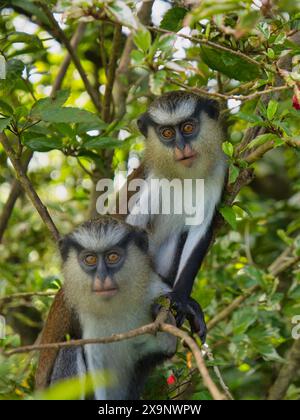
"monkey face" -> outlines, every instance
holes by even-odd
[[[64,287],[70,304],[87,312],[101,313],[101,310],[109,310],[110,302],[114,301],[114,306],[120,304],[127,299],[133,302],[135,295],[141,296],[137,291],[146,284],[149,278],[151,268],[147,252],[148,246],[148,238],[145,231],[130,226],[124,223],[118,222],[113,223],[109,217],[110,223],[100,224],[96,222],[91,222],[83,225],[70,235],[63,239],[61,246],[61,251],[63,259],[63,269],[65,281]]]
[[[146,138],[146,165],[165,176],[184,178],[205,177],[215,164],[223,155],[221,144],[224,137],[223,128],[219,120],[218,104],[214,101],[208,100],[193,94],[179,91],[169,93],[159,98],[150,106],[149,111],[142,115],[138,121],[138,126]]]

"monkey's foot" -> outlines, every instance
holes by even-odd
[[[183,298],[174,292],[171,292],[161,297],[162,299],[165,298],[169,301],[169,308],[175,318],[177,327],[181,327],[186,318],[188,320],[193,334],[197,334],[200,338],[204,345],[206,339],[207,329],[202,309],[198,302],[190,297],[188,298]],[[159,311],[164,305],[158,302],[154,304],[153,309],[153,315],[156,317]]]

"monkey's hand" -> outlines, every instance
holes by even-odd
[[[190,297],[188,298],[184,298],[175,292],[170,292],[161,297],[153,306],[153,315],[155,318],[162,307],[166,306],[163,302],[165,298],[169,303],[168,307],[172,313],[175,318],[177,327],[181,327],[186,318],[188,320],[193,334],[197,334],[200,338],[204,345],[206,339],[207,329],[202,309],[198,302]]]

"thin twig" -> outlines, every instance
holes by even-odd
[[[90,83],[88,79],[84,69],[76,53],[69,40],[64,32],[60,27],[45,2],[37,1],[36,2],[42,9],[46,15],[49,21],[52,26],[56,36],[65,46],[69,53],[78,71],[86,89],[92,101],[98,112],[101,112],[101,105],[98,93],[95,90]]]
[[[95,339],[82,339],[56,343],[24,346],[14,349],[4,353],[4,355],[8,357],[16,354],[20,354],[48,349],[59,349],[69,347],[80,346],[94,344],[106,344],[125,340],[146,334],[155,334],[159,331],[171,334],[174,336],[183,340],[193,353],[198,369],[202,377],[204,385],[205,385],[215,400],[225,400],[226,398],[219,390],[218,388],[211,378],[202,356],[201,351],[194,339],[185,332],[172,325],[164,323],[167,313],[164,309],[159,314],[157,318],[154,322],[132,330],[125,333],[115,334],[108,337],[104,337]]]
[[[289,268],[300,262],[300,256],[293,256],[291,255],[294,250],[294,246],[290,246],[279,255],[272,264],[268,267],[268,271],[274,278]],[[220,312],[206,324],[209,331],[222,321],[230,316],[234,310],[238,308],[245,300],[255,292],[259,290],[260,286],[256,285],[245,291],[243,295],[239,296],[227,307]]]
[[[130,74],[131,67],[130,66],[131,57],[131,53],[135,47],[132,33],[130,33],[127,39],[124,47],[123,52],[120,58],[118,68],[116,72],[116,76],[113,90],[114,102],[115,103],[117,112],[116,113],[118,118],[120,118],[125,114],[126,110],[126,100],[128,96],[128,90]],[[151,18],[152,9],[154,0],[144,0],[141,5],[139,10],[137,14],[139,21],[144,25],[149,25]],[[136,81],[135,84],[138,85],[140,81]]]
[[[79,157],[77,157],[77,161],[79,165],[86,174],[93,179],[94,175],[94,174],[85,167],[82,162],[81,162]]]
[[[57,291],[47,291],[41,292],[35,291],[37,292],[25,292],[17,293],[9,295],[2,297],[0,297],[0,306],[7,303],[17,299],[27,299],[32,298],[37,296],[39,297],[43,297],[52,296],[56,295]]]
[[[4,206],[0,219],[0,243],[2,242],[3,236],[7,227],[14,207],[17,200],[20,196],[23,190],[19,181],[15,179],[12,184],[9,196]],[[32,157],[33,153],[32,151],[26,151],[23,156],[23,160],[22,164],[24,173],[26,172],[30,161]]]
[[[103,104],[103,108],[102,117],[105,122],[110,122],[111,113],[112,93],[116,72],[117,66],[117,59],[118,61],[122,37],[122,29],[121,25],[116,25],[114,30],[113,43],[112,48],[111,55],[107,71],[107,80],[104,97]]]
[[[224,392],[227,396],[229,400],[234,400],[234,399],[227,385],[226,385],[219,368],[215,365],[213,365],[213,368],[216,375]],[[210,349],[208,345],[206,345],[206,354],[210,362],[214,363],[215,361],[212,350]]]
[[[245,291],[243,295],[239,296],[235,299],[234,298],[233,302],[220,312],[207,323],[207,327],[209,331],[210,330],[216,326],[219,323],[230,316],[232,312],[236,309],[253,293],[259,289],[259,285],[256,285]]]
[[[292,89],[292,87],[287,85],[271,87],[266,89],[262,91],[258,91],[247,95],[224,94],[219,92],[208,91],[204,89],[193,87],[188,86],[174,79],[168,78],[169,82],[184,88],[189,91],[200,94],[205,96],[223,100],[228,101],[226,100],[233,99],[243,101],[247,101],[252,100],[264,95],[289,89]]]
[[[70,53],[67,53],[60,67],[57,75],[55,79],[52,87],[51,96],[53,97],[56,93],[57,91],[61,89],[64,78],[71,62],[71,57]],[[71,37],[70,46],[71,46],[73,51],[77,51],[76,50],[83,37],[86,27],[86,22],[80,22],[72,38]]]
[[[2,211],[0,219],[0,243],[2,242],[3,236],[5,231],[7,227],[15,205],[23,190],[18,180],[14,180],[12,184],[8,199]],[[67,53],[60,67],[57,75],[52,86],[51,97],[55,97],[57,91],[61,89],[62,83],[67,71],[71,61],[70,53]],[[71,40],[71,46],[76,50],[83,36],[86,25],[85,23],[81,22],[78,26]],[[24,153],[23,160],[24,158],[24,165],[23,169],[26,174],[28,166],[33,155],[33,151],[29,151]]]
[[[15,170],[17,178],[38,212],[40,215],[43,221],[48,228],[51,234],[53,239],[57,242],[59,240],[60,236],[58,231],[47,209],[42,202],[40,198],[35,190],[24,169],[20,160],[16,155],[7,137],[4,133],[0,133],[0,141]]]
[[[226,400],[227,398],[221,393],[216,385],[211,378],[207,368],[204,361],[201,351],[198,346],[194,339],[185,332],[172,325],[164,323],[161,326],[160,330],[171,334],[183,340],[192,352],[196,362],[199,371],[202,377],[204,385],[206,386],[215,400]]]
[[[286,362],[282,366],[276,379],[269,391],[269,394],[267,400],[282,400],[286,394],[290,384],[295,376],[296,377],[300,364],[300,339],[294,341],[294,343],[287,353]]]
[[[151,31],[152,31],[169,35],[175,35],[175,36],[189,40],[192,42],[208,46],[218,50],[226,52],[241,58],[249,63],[253,64],[262,68],[263,64],[259,62],[245,54],[239,51],[235,50],[233,50],[220,44],[210,41],[205,38],[198,38],[194,36],[191,36],[180,33],[173,32],[171,31],[156,27],[148,26],[147,28]]]

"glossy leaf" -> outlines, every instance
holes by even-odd
[[[210,47],[206,46],[202,46],[201,51],[201,56],[203,60],[211,69],[216,70],[220,72],[233,79],[244,81],[250,81],[260,77],[261,73],[259,66],[248,61],[241,56],[237,56],[228,51],[221,51],[217,49]]]

